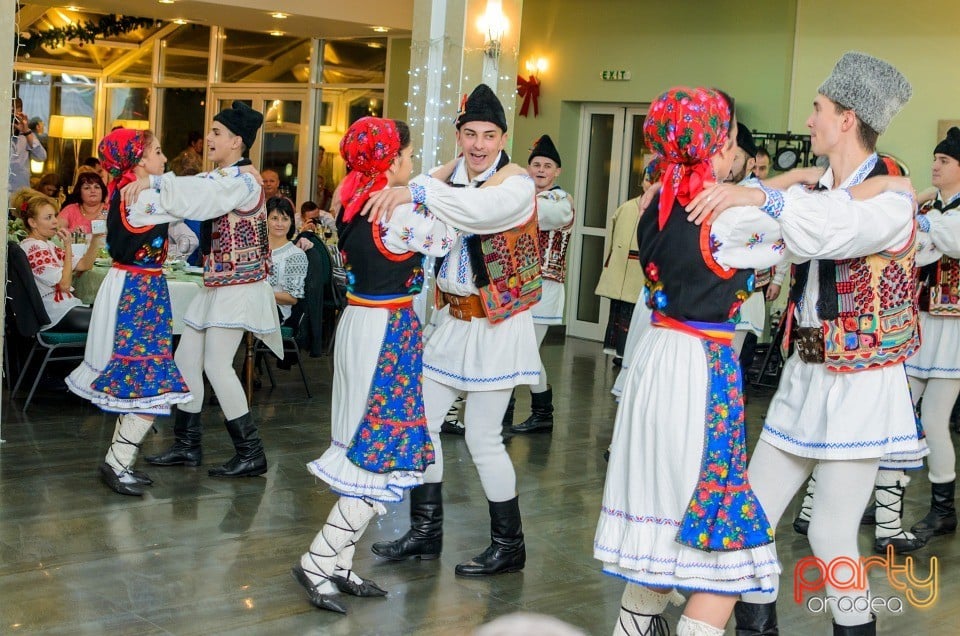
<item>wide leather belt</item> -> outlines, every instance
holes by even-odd
[[[465,296],[460,296],[441,292],[441,306],[449,305],[449,311],[450,315],[461,320],[470,321],[474,318],[484,318],[486,317],[480,296],[476,294]]]
[[[824,340],[824,333],[822,328],[810,327],[795,327],[793,331],[792,341],[801,360],[808,363],[824,363],[825,359]]]

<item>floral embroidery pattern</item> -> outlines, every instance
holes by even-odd
[[[393,309],[388,319],[386,330],[364,415],[347,452],[347,459],[362,469],[381,474],[393,471],[423,471],[435,461],[435,452],[428,433],[424,411],[420,378],[422,374],[422,347],[420,323],[411,307]]]
[[[746,436],[739,364],[732,347],[704,339],[703,344],[707,360],[708,380],[704,447],[699,480],[683,518],[676,540],[680,543],[703,551],[730,551],[761,546],[773,542],[773,531],[747,479]]]
[[[651,309],[662,310],[667,306],[667,298],[664,289],[664,285],[659,276],[659,269],[655,263],[649,262],[645,269],[646,278],[644,283],[643,296],[645,304]]]
[[[173,360],[172,351],[172,316],[167,285],[163,276],[136,273],[127,271],[117,309],[117,320],[112,357],[103,371],[91,385],[92,390],[121,399],[135,399],[173,393],[188,393],[188,387]]]

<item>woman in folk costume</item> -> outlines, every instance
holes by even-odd
[[[307,590],[313,606],[345,614],[346,609],[335,596],[339,591],[362,597],[385,595],[385,591],[351,571],[355,546],[372,518],[385,512],[383,504],[401,502],[405,491],[423,483],[423,472],[436,456],[426,425],[421,389],[422,359],[421,325],[412,308],[413,297],[420,292],[424,274],[422,255],[442,257],[449,251],[457,232],[435,218],[422,204],[398,206],[390,220],[371,225],[359,212],[371,194],[386,187],[406,185],[412,170],[409,127],[394,120],[366,117],[353,124],[341,142],[341,152],[350,171],[340,190],[344,206],[338,224],[339,246],[344,256],[348,279],[348,304],[339,323],[335,349],[332,410],[332,444],[320,458],[307,465],[310,472],[327,483],[340,496],[325,524],[292,571],[296,580]]]
[[[595,537],[594,556],[604,563],[604,572],[628,581],[615,634],[648,634],[667,629],[662,614],[675,587],[692,593],[676,634],[722,634],[740,591],[770,589],[781,568],[772,549],[773,532],[748,483],[746,473],[746,443],[739,363],[731,345],[738,308],[753,289],[752,268],[768,267],[781,259],[782,241],[750,243],[750,237],[736,227],[731,216],[700,226],[689,222],[684,208],[708,183],[728,174],[736,151],[736,123],[731,100],[711,89],[672,88],[653,102],[643,129],[650,150],[665,157],[661,192],[641,215],[638,227],[639,259],[646,275],[644,301],[653,310],[650,328],[643,331],[624,381],[623,394],[616,421],[600,519]]]
[[[114,263],[97,293],[83,362],[65,380],[71,390],[106,411],[119,413],[112,441],[99,471],[104,482],[118,494],[142,496],[143,487],[153,482],[146,474],[133,469],[140,442],[152,426],[155,415],[169,415],[170,405],[190,400],[188,388],[174,362],[172,352],[172,314],[167,284],[161,269],[167,254],[167,223],[154,224],[144,218],[133,219],[121,201],[120,188],[142,176],[162,174],[166,159],[153,132],[118,129],[106,136],[99,145],[100,162],[113,178],[109,184],[108,247]]]

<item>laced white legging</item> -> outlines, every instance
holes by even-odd
[[[487,500],[494,502],[508,501],[516,496],[516,477],[514,468],[502,440],[502,422],[512,390],[503,390],[466,392],[463,413],[465,440],[472,459],[478,471]],[[428,427],[436,454],[435,463],[427,468],[423,476],[426,483],[439,483],[443,476],[443,463],[439,431],[444,416],[460,391],[425,377],[423,381],[423,398]]]
[[[201,331],[187,325],[175,353],[175,361],[183,376],[192,394],[192,400],[179,405],[178,409],[192,413],[200,413],[204,399],[204,388],[203,377],[205,373],[219,402],[225,418],[232,420],[244,415],[249,411],[243,386],[233,367],[234,356],[243,338],[244,330],[231,328],[211,327]]]
[[[857,540],[861,516],[872,492],[880,458],[858,460],[820,461],[808,535],[809,542],[814,555],[826,563],[838,557],[848,557],[859,563]],[[758,443],[748,467],[750,483],[771,525],[775,528],[794,495],[811,473],[816,460],[795,456],[773,446],[761,439]],[[870,621],[870,612],[840,611],[832,601],[830,607],[835,622],[840,625],[860,625]],[[767,603],[775,601],[778,593],[777,589],[770,593],[752,592],[741,595],[744,601],[752,603]],[[863,596],[868,588],[839,590],[828,584],[825,594],[833,598]],[[838,567],[837,578],[841,580],[847,578],[842,567]]]
[[[915,404],[922,396],[921,413],[921,420],[930,452],[928,458],[929,478],[932,483],[947,483],[956,480],[955,461],[955,451],[949,428],[949,422],[952,408],[960,391],[960,379],[935,378],[923,379],[908,376],[912,396]]]
[[[530,386],[531,393],[541,393],[546,391],[548,387],[547,374],[545,367],[541,361],[541,366],[539,380],[538,384]],[[548,331],[549,326],[544,324],[538,324],[534,323],[534,328],[537,339],[537,345],[539,349]]]

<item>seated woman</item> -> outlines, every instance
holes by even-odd
[[[288,199],[281,197],[273,197],[267,200],[267,224],[270,250],[274,266],[268,278],[273,289],[282,324],[286,324],[291,316],[293,306],[304,297],[304,283],[307,272],[308,261],[304,251],[291,242],[295,232],[295,224],[294,211]]]
[[[20,216],[29,234],[20,244],[27,256],[46,311],[52,322],[41,329],[71,332],[87,332],[90,324],[91,308],[71,294],[73,274],[88,270],[92,267],[97,253],[102,245],[103,234],[95,235],[91,244],[84,254],[74,254],[69,231],[58,224],[56,200],[29,190],[21,190],[14,198],[13,203],[19,211]],[[62,248],[51,241],[56,236],[62,242]]]
[[[60,213],[61,224],[69,234],[79,230],[86,234],[92,234],[92,221],[106,219],[109,208],[106,199],[107,189],[99,175],[94,172],[84,172],[79,174],[71,193],[72,202],[64,206]]]

